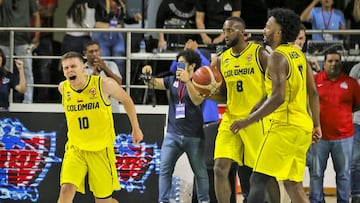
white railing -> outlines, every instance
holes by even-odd
[[[124,87],[129,95],[131,90],[140,88],[145,89],[148,87],[144,85],[137,85],[131,84],[131,60],[171,60],[175,59],[176,53],[136,53],[132,52],[131,48],[132,34],[137,33],[149,34],[153,33],[157,33],[161,32],[173,34],[199,34],[203,32],[211,34],[221,33],[223,31],[220,29],[208,29],[204,30],[198,29],[153,29],[131,28],[133,29],[125,28],[108,29],[92,28],[93,29],[85,28],[74,28],[70,29],[66,28],[9,28],[1,27],[0,31],[9,32],[10,36],[10,52],[14,53],[14,36],[15,32],[63,32],[61,33],[70,32],[121,32],[126,33],[126,52],[125,56],[120,56],[102,57],[105,59],[124,59],[126,62],[126,75],[125,79],[126,79]],[[328,33],[330,34],[353,35],[360,35],[360,30],[307,30],[307,34],[324,34]],[[62,56],[32,56],[33,59],[60,59]],[[255,35],[262,35],[263,31],[262,29],[247,29],[246,32]],[[42,88],[43,87],[48,87],[53,88],[57,87],[57,84],[31,84],[31,86]],[[360,61],[360,56],[345,56],[343,59],[346,61]],[[25,58],[29,56],[20,56],[16,55],[16,58]],[[11,62],[15,56],[12,54],[9,57]],[[9,63],[11,70],[13,70],[13,63]],[[322,60],[322,57],[318,57],[319,60]]]

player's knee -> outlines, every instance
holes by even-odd
[[[284,181],[283,183],[285,188],[286,188],[287,191],[295,191],[299,189],[299,188],[302,189],[302,183],[300,182],[288,181]]]
[[[107,197],[109,198],[95,198],[95,203],[119,203],[116,199],[112,197]]]
[[[225,167],[219,164],[215,164],[213,168],[214,172],[214,175],[217,177],[222,178],[226,178],[228,177],[229,169],[228,169]]]

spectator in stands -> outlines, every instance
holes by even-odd
[[[95,28],[111,29],[116,28],[123,28],[125,23],[130,24],[136,23],[143,18],[140,13],[135,13],[134,16],[129,16],[129,13],[127,11],[126,6],[123,0],[88,0],[88,4],[90,8],[95,8]],[[102,56],[112,56],[117,57],[125,55],[125,43],[123,33],[119,32],[92,32],[92,39],[99,42],[102,52]],[[118,66],[120,72],[123,78],[125,78],[125,65],[123,59],[114,59],[115,62]]]
[[[302,24],[301,24],[299,33],[294,43],[299,48],[303,51],[305,43],[306,43],[306,27]]]
[[[356,80],[342,72],[341,56],[336,50],[332,50],[325,54],[324,60],[323,71],[315,76],[315,81],[320,99],[320,121],[322,128],[322,137],[317,143],[312,145],[310,151],[311,159],[309,164],[310,178],[310,203],[316,203],[324,201],[323,184],[323,180],[329,154],[331,154],[332,159],[336,175],[336,186],[337,202],[348,202],[350,197],[350,172],[353,143],[354,127],[352,123],[352,112],[354,107],[356,108],[360,107],[360,87]]]
[[[33,64],[34,82],[40,84],[51,84],[51,73],[55,71],[51,71],[53,59],[49,58],[45,58],[41,59],[33,59]],[[37,0],[39,8],[41,27],[52,28],[54,24],[54,16],[58,1],[56,0]],[[39,46],[34,49],[34,54],[42,56],[51,56],[55,55],[53,44],[53,32],[41,32],[40,35]],[[50,92],[51,88],[36,88],[34,92],[34,100],[38,101],[47,102],[50,98]]]
[[[6,0],[0,0],[0,15],[1,13],[0,27],[30,27],[30,17],[33,17],[34,27],[40,27],[40,19],[39,10],[37,4],[35,0],[20,1],[16,0],[12,1]],[[23,59],[24,67],[24,71],[26,79],[28,85],[24,96],[23,103],[33,103],[33,87],[31,86],[34,82],[32,68],[32,58],[30,58],[32,55],[32,49],[37,47],[39,44],[39,32],[35,32],[34,37],[31,39],[29,32],[15,32],[14,43],[14,53],[11,53],[20,56],[30,57]],[[10,36],[10,32],[0,32],[0,47],[4,52],[6,56],[10,55]],[[10,69],[8,64],[7,70]],[[18,100],[17,96],[14,100]]]
[[[354,135],[353,148],[352,153],[351,174],[351,189],[352,203],[360,203],[360,183],[359,185],[360,177],[360,112],[359,110],[353,113]],[[357,80],[357,81],[360,85],[360,63],[357,63],[359,64],[354,65],[351,70],[349,74],[352,77]]]
[[[360,29],[360,0],[351,0],[347,5],[344,12],[345,14],[345,18],[349,20],[350,20],[350,29]],[[356,44],[360,45],[359,44],[360,38],[360,34],[356,34],[358,35],[350,35],[350,46],[352,47]]]
[[[300,15],[301,21],[306,22],[311,22],[312,26],[312,29],[317,30],[333,30],[346,29],[346,26],[343,12],[341,10],[335,9],[333,7],[334,0],[313,0],[305,9]],[[326,41],[339,40],[341,39],[339,35],[336,35],[325,33],[321,34],[312,34],[312,40],[321,40]],[[319,2],[321,3],[321,7],[315,7]]]
[[[17,91],[21,93],[25,93],[26,89],[26,83],[23,64],[23,61],[16,59],[15,60],[15,65],[18,71],[19,75],[17,75],[6,70],[5,66],[6,64],[6,57],[3,51],[0,48],[0,111],[8,111],[9,105],[9,99],[10,89],[16,90]]]
[[[86,71],[88,74],[104,76],[110,77],[113,78],[120,86],[122,83],[122,78],[115,62],[111,61],[103,60],[101,57],[101,51],[99,43],[95,41],[89,41],[85,46],[84,50],[84,54],[87,60],[86,64]]]
[[[268,8],[264,0],[260,1],[248,0],[241,0],[241,16],[244,20],[246,23],[248,28],[255,29],[263,29],[263,27],[267,20],[267,14]],[[256,11],[256,15],[254,15],[254,11]],[[258,35],[261,36],[263,35]]]
[[[68,9],[66,15],[66,28],[93,28],[95,24],[95,10],[88,7],[88,3],[83,0],[74,0]],[[82,54],[85,44],[91,40],[90,32],[67,32],[64,37],[62,43],[61,54],[64,54],[69,51],[75,51]]]
[[[289,0],[265,0],[267,8],[270,9],[282,7],[283,8],[288,8],[292,10],[296,13],[300,15],[303,10],[313,1],[311,0],[303,0],[299,1]]]
[[[122,83],[122,77],[117,66],[115,62],[107,60],[103,60],[101,57],[101,49],[99,43],[95,41],[90,40],[84,47],[84,54],[87,60],[86,64],[85,62],[86,67],[85,71],[86,69],[87,74],[92,75],[99,75],[105,77],[109,77],[113,78],[120,86]],[[119,106],[119,102],[111,97],[111,101],[113,112],[118,112]]]
[[[305,25],[301,24],[299,33],[294,43],[295,45],[303,51],[304,51],[304,47],[306,42],[306,29]],[[317,74],[321,69],[316,58],[315,57],[308,60],[309,64],[310,64],[314,74]]]
[[[232,16],[240,17],[241,11],[241,1],[227,0],[196,0],[196,25],[198,29],[221,29],[225,20],[229,17]],[[223,32],[219,34],[213,34],[201,33],[200,35],[203,43],[207,45],[213,45],[211,46],[217,45],[223,43],[224,39],[224,34]]]
[[[184,29],[196,29],[195,20],[195,1],[189,0],[163,0],[159,6],[156,19],[156,28]],[[158,48],[163,50],[170,49],[168,50],[179,48],[179,45],[185,45],[188,39],[190,39],[198,41],[198,35],[194,34],[165,34],[161,32],[159,34]]]

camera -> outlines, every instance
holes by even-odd
[[[147,74],[140,74],[139,79],[139,80],[143,80],[147,82],[151,80],[152,77],[150,73],[145,73]]]

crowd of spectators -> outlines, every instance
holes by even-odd
[[[145,17],[148,21],[155,21],[155,28],[204,29],[221,29],[222,23],[229,16],[241,16],[247,24],[247,29],[262,29],[266,21],[268,10],[277,7],[284,7],[292,9],[300,16],[307,29],[354,29],[359,28],[360,20],[360,0],[354,0],[341,1],[337,0],[315,0],[293,1],[265,0],[256,2],[248,0],[231,1],[227,0],[200,0],[196,1],[186,0],[160,0],[157,12],[139,13],[129,12],[126,0],[74,0],[66,7],[64,23],[67,28],[122,28],[129,24],[138,23]],[[105,57],[116,57],[125,56],[125,48],[124,33],[110,32],[75,32],[70,31],[63,33],[63,38],[61,42],[57,42],[52,32],[37,32],[33,34],[16,32],[14,55],[23,56],[52,56],[61,55],[70,50],[82,52],[85,44],[91,40],[97,41],[101,49],[101,55]],[[36,4],[17,4],[18,0],[10,1],[0,0],[0,8],[3,15],[0,21],[0,27],[54,27],[54,18],[61,12],[58,8],[61,2],[54,0],[28,1]],[[46,88],[40,84],[57,84],[61,76],[61,72],[58,68],[58,60],[46,58],[24,58],[24,68],[27,84],[27,90],[24,95],[16,93],[13,101],[26,103],[39,102],[57,102],[59,98],[51,93],[53,88]],[[224,39],[223,34],[212,34],[204,33],[187,35],[159,33],[156,39],[157,43],[154,48],[161,51],[177,51],[183,48],[188,39],[196,41],[201,48],[206,48],[214,54],[218,45],[224,45]],[[358,47],[359,35],[343,35],[315,34],[307,36],[307,40],[325,40],[342,39],[346,48]],[[123,79],[122,84],[126,82],[125,64],[123,59],[112,59],[116,64]],[[1,41],[1,47],[7,56],[10,54],[9,45],[9,40]],[[8,40],[9,32],[0,32],[1,36]],[[303,49],[306,51],[306,42]],[[10,70],[9,63],[6,68]],[[149,4],[156,1],[148,1]],[[20,10],[24,12],[14,12]]]

